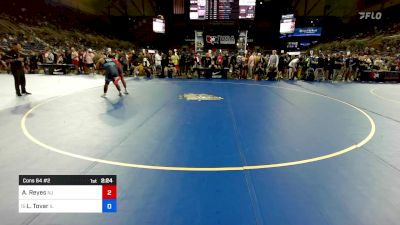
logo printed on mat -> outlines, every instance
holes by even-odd
[[[190,101],[210,101],[221,100],[224,98],[217,96],[215,96],[207,94],[199,94],[191,93],[187,93],[183,95],[181,95],[180,94],[179,99],[184,99]]]

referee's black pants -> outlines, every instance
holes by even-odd
[[[15,88],[17,94],[26,93],[26,88],[25,90],[26,83],[25,74],[23,69],[19,69],[17,70],[13,70],[11,71],[13,75],[14,78]]]

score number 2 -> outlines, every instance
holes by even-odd
[[[106,213],[111,212],[116,212],[116,202],[117,192],[116,185],[103,185],[102,188],[103,206],[102,204],[103,212],[103,213],[106,212]]]
[[[117,194],[116,185],[103,185],[102,188],[103,191],[102,192],[103,194],[102,195],[103,199],[116,199]]]

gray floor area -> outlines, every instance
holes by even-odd
[[[26,74],[27,83],[26,87],[28,91],[33,93],[33,95],[20,98],[16,98],[14,88],[13,77],[9,74],[0,74],[0,110],[21,105],[30,104],[44,100],[53,97],[72,93],[90,88],[103,85],[104,78],[99,75],[81,75],[53,76],[34,74]]]

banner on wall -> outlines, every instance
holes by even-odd
[[[204,43],[206,48],[223,48],[235,46],[237,41],[236,38],[237,37],[233,34],[211,34],[209,33],[204,35]]]
[[[302,28],[296,28],[293,34],[288,35],[289,37],[291,36],[296,37],[313,36],[321,36],[322,30],[322,28],[320,27],[306,27]]]
[[[202,52],[204,51],[204,47],[203,32],[201,31],[195,31],[195,46],[196,52]]]

